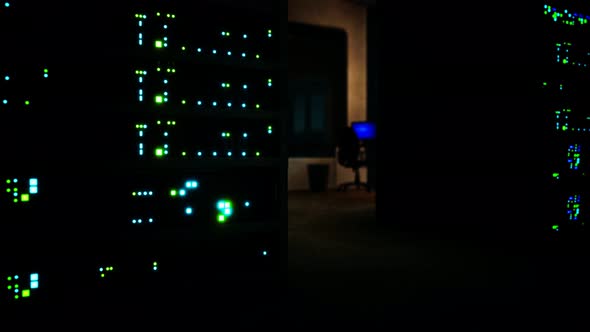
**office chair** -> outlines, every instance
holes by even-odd
[[[362,143],[358,138],[352,127],[345,127],[339,133],[337,141],[337,156],[339,164],[347,168],[351,168],[355,175],[354,181],[343,183],[338,186],[337,191],[346,191],[351,186],[355,186],[359,190],[363,187],[370,193],[371,189],[367,182],[360,182],[360,168],[368,166],[365,158],[361,157],[361,151]]]

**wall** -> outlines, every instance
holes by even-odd
[[[289,0],[288,16],[289,21],[343,29],[347,32],[348,38],[348,123],[355,121],[366,121],[367,87],[367,71],[366,32],[367,24],[365,7],[342,0]],[[290,190],[304,190],[308,189],[306,165],[310,163],[330,163],[329,187],[334,188],[340,183],[353,180],[354,176],[351,170],[341,167],[334,159],[316,158],[290,158],[289,165],[288,186]],[[361,169],[361,181],[367,181],[366,169]]]

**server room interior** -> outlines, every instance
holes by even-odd
[[[551,226],[559,217],[547,206],[553,206],[546,181],[544,117],[538,114],[545,105],[534,84],[543,81],[545,42],[550,39],[543,23],[542,9],[534,11],[532,4],[505,4],[512,10],[483,12],[475,7],[476,15],[463,15],[455,21],[457,7],[446,4],[395,3],[396,15],[370,1],[319,1],[289,0],[290,25],[305,24],[325,28],[347,28],[349,43],[359,36],[350,36],[351,12],[366,13],[367,81],[367,99],[367,118],[378,124],[379,159],[378,192],[370,194],[363,191],[312,193],[300,190],[289,192],[289,257],[287,310],[282,314],[294,324],[326,323],[339,324],[358,323],[393,327],[403,323],[412,323],[414,327],[432,323],[470,331],[504,328],[509,325],[527,328],[558,326],[560,330],[576,330],[586,316],[587,276],[585,262],[588,250],[583,233],[558,234]],[[325,42],[300,52],[309,54],[329,54],[334,43]],[[358,61],[348,53],[348,79],[357,75],[350,61]],[[302,59],[290,48],[289,66]],[[321,62],[322,56],[306,57]],[[476,32],[477,38],[471,37],[467,30]],[[316,64],[302,62],[299,66]]]

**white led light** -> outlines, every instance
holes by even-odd
[[[241,53],[242,57],[246,57],[246,53],[242,53],[242,55]]]
[[[165,23],[163,26],[164,29],[167,29],[168,27]]]
[[[228,152],[227,154],[228,156],[232,156],[232,152]]]
[[[248,137],[248,134],[247,133],[243,133],[243,137],[246,138]]]
[[[247,201],[243,204],[247,207],[251,206],[250,205],[250,202],[248,201]]]
[[[229,50],[227,53],[228,56],[231,56],[232,54],[231,50],[230,52]]]
[[[143,21],[138,21],[138,26],[141,26],[139,27],[143,26]]]
[[[246,152],[242,152],[242,156],[246,156]]]
[[[201,48],[197,48],[197,52],[200,52],[198,53],[202,52],[202,49]]]
[[[38,184],[38,179],[36,178],[31,178],[29,181],[29,185],[32,186],[37,186]]]
[[[185,212],[187,215],[191,215],[193,213],[193,209],[191,207],[187,207],[185,210]]]

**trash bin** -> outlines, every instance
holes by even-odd
[[[309,185],[310,191],[315,192],[324,192],[327,190],[328,182],[329,164],[308,164],[308,175]]]

